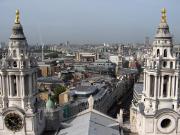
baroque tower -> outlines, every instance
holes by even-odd
[[[173,53],[173,46],[172,37],[170,33],[169,28],[166,17],[166,9],[163,7],[161,21],[157,29],[150,56],[147,59],[147,64],[144,70],[144,80],[143,89],[142,93],[139,93],[140,99],[136,103],[132,103],[130,120],[132,128],[141,135],[158,135],[167,134],[176,135],[180,135],[180,106],[179,102],[180,92],[180,80],[179,57]],[[133,91],[137,94],[139,92]]]
[[[45,121],[44,123],[43,111],[37,107],[37,96],[36,98],[37,91],[37,87],[36,83],[37,77],[37,65],[35,59],[32,58],[28,52],[28,44],[23,32],[23,28],[20,22],[19,10],[17,10],[16,15],[15,22],[13,26],[8,47],[8,51],[7,55],[3,58],[1,62],[0,73],[0,126],[0,135],[5,135],[5,134],[9,135],[13,134],[14,135],[36,135],[40,134],[43,130]]]

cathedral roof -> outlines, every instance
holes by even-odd
[[[58,135],[65,135],[63,134],[72,135],[95,135],[93,134],[102,135],[121,135],[120,131],[119,130],[119,123],[114,119],[100,112],[93,109],[94,110],[88,111],[90,110],[86,110],[80,113],[76,116],[66,121],[65,121],[67,126],[68,124],[69,126],[59,131]]]

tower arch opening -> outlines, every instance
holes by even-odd
[[[164,79],[163,90],[163,97],[167,97],[167,92],[168,94],[167,90],[168,92],[168,86],[169,76],[167,74],[165,77],[164,75]]]
[[[17,62],[15,60],[13,63],[13,67],[17,67]]]
[[[154,97],[154,91],[155,79],[154,75],[150,75],[150,97]]]
[[[12,77],[13,87],[12,92],[12,96],[17,96],[17,90],[16,77],[14,74]]]
[[[160,55],[160,51],[161,50],[157,49],[157,57],[161,56]]]
[[[167,49],[164,49],[164,57],[167,57]]]

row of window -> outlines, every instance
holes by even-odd
[[[173,62],[170,62],[170,65],[171,66],[167,67],[167,61],[163,61],[162,63],[162,67],[167,68],[173,69]],[[157,62],[154,62],[154,66],[157,66],[156,63]]]
[[[13,50],[13,57],[17,57],[17,53],[16,50]],[[25,52],[22,50],[21,49],[20,54],[23,54]]]
[[[167,57],[167,49],[164,49],[164,51],[163,56],[166,57]],[[161,50],[157,49],[157,57],[160,56],[160,51]]]
[[[167,29],[162,29],[164,30],[158,29],[157,32],[158,35],[160,32],[166,34],[170,33],[169,32],[169,30]]]
[[[180,83],[177,82],[180,82],[180,80],[176,75],[174,82],[172,76],[166,75],[162,78],[161,77],[159,78],[158,76],[158,79],[160,79],[160,84],[157,84],[161,86],[160,87],[162,86],[161,90],[159,92],[159,96],[166,97],[167,97],[168,95],[168,91],[170,95],[169,96],[177,96],[175,95],[178,93],[176,93],[179,88],[180,90]],[[154,91],[156,88],[154,86],[155,82],[155,78],[154,75],[150,75],[150,97],[154,97]],[[174,83],[174,87],[171,87],[173,86],[172,83]],[[171,85],[171,86],[170,88],[169,85]],[[171,83],[168,82],[170,81]],[[162,93],[161,91],[162,89]],[[161,84],[162,83],[164,84]],[[177,83],[179,84],[176,84]]]
[[[15,69],[17,66],[17,62],[15,60],[12,65]],[[22,65],[24,68],[26,66],[26,62],[24,61]],[[11,67],[11,62],[10,63],[9,61],[8,66]]]
[[[161,90],[163,90],[162,92],[163,96],[162,94],[163,97],[167,97],[168,84],[169,82],[168,83],[169,79],[169,76],[167,75],[165,76],[164,77],[163,89]],[[155,78],[152,74],[150,77],[150,96],[153,97],[154,97],[154,88],[155,82]],[[161,79],[161,81],[162,81],[162,80]]]
[[[167,67],[167,62],[165,60],[163,63],[163,67]],[[173,66],[173,62],[170,62],[170,67],[172,70]]]
[[[165,44],[169,43],[168,44],[170,43],[169,40],[162,40],[164,41],[160,40],[158,40],[154,43],[159,44],[161,43],[162,45],[163,43]]]

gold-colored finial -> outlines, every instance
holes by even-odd
[[[167,18],[166,14],[167,12],[165,8],[163,8],[161,12],[162,14],[161,21],[162,23],[166,23],[167,22]]]
[[[16,13],[15,23],[20,23],[20,13],[18,9],[17,8]]]

